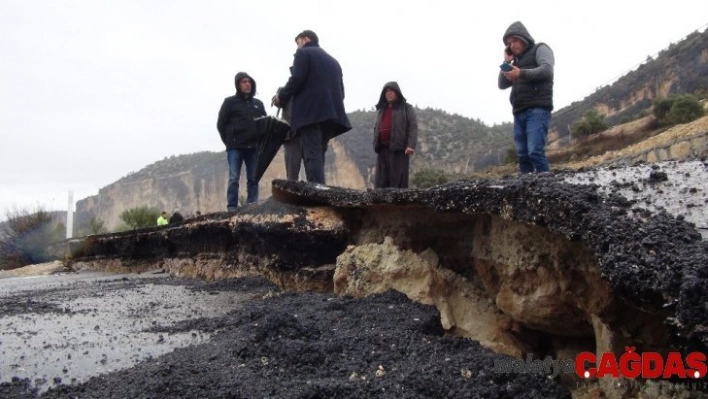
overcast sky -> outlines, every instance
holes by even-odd
[[[68,191],[73,190],[75,201],[98,193],[98,189],[167,156],[203,151],[224,151],[215,126],[218,111],[224,98],[234,93],[233,77],[237,71],[247,71],[257,82],[258,95],[267,105],[275,90],[286,82],[295,47],[294,35],[307,28],[317,32],[322,47],[341,62],[344,73],[347,111],[372,108],[385,82],[395,79],[410,102],[418,106],[438,108],[491,124],[512,121],[507,91],[497,89],[496,80],[503,49],[501,37],[510,23],[520,19],[537,41],[549,43],[555,53],[555,102],[557,110],[587,96],[696,29],[704,30],[708,19],[708,1],[548,1],[380,1],[204,0],[200,1],[102,0],[73,1],[0,0],[0,188],[0,219],[12,208],[66,209]]]

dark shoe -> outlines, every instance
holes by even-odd
[[[227,210],[227,212],[236,212],[238,208],[236,207],[228,207]]]

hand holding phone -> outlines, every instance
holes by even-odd
[[[500,69],[504,72],[508,72],[512,70],[513,70],[513,66],[509,63],[508,62],[504,62],[500,65]]]

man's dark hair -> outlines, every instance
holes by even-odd
[[[297,41],[298,39],[305,38],[305,37],[310,39],[310,41],[314,44],[318,44],[319,42],[318,37],[314,31],[310,30],[304,30],[296,36],[295,40]]]

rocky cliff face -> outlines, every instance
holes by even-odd
[[[85,225],[92,216],[104,221],[109,230],[116,230],[121,224],[120,215],[123,211],[140,206],[148,206],[171,213],[177,207],[186,218],[192,216],[198,211],[204,214],[226,210],[226,193],[228,177],[228,168],[225,152],[192,154],[183,159],[176,157],[163,160],[147,167],[140,172],[128,176],[99,190],[98,195],[86,198],[77,202],[77,225]],[[337,141],[332,141],[327,152],[325,170],[327,184],[349,188],[362,189],[366,187],[364,180],[355,163],[348,154],[343,144]],[[281,148],[259,184],[260,199],[264,200],[270,197],[270,184],[273,179],[285,178],[284,156]],[[245,168],[243,168],[240,185],[240,195],[246,197],[246,187]],[[301,170],[301,179],[305,179],[304,165]]]

